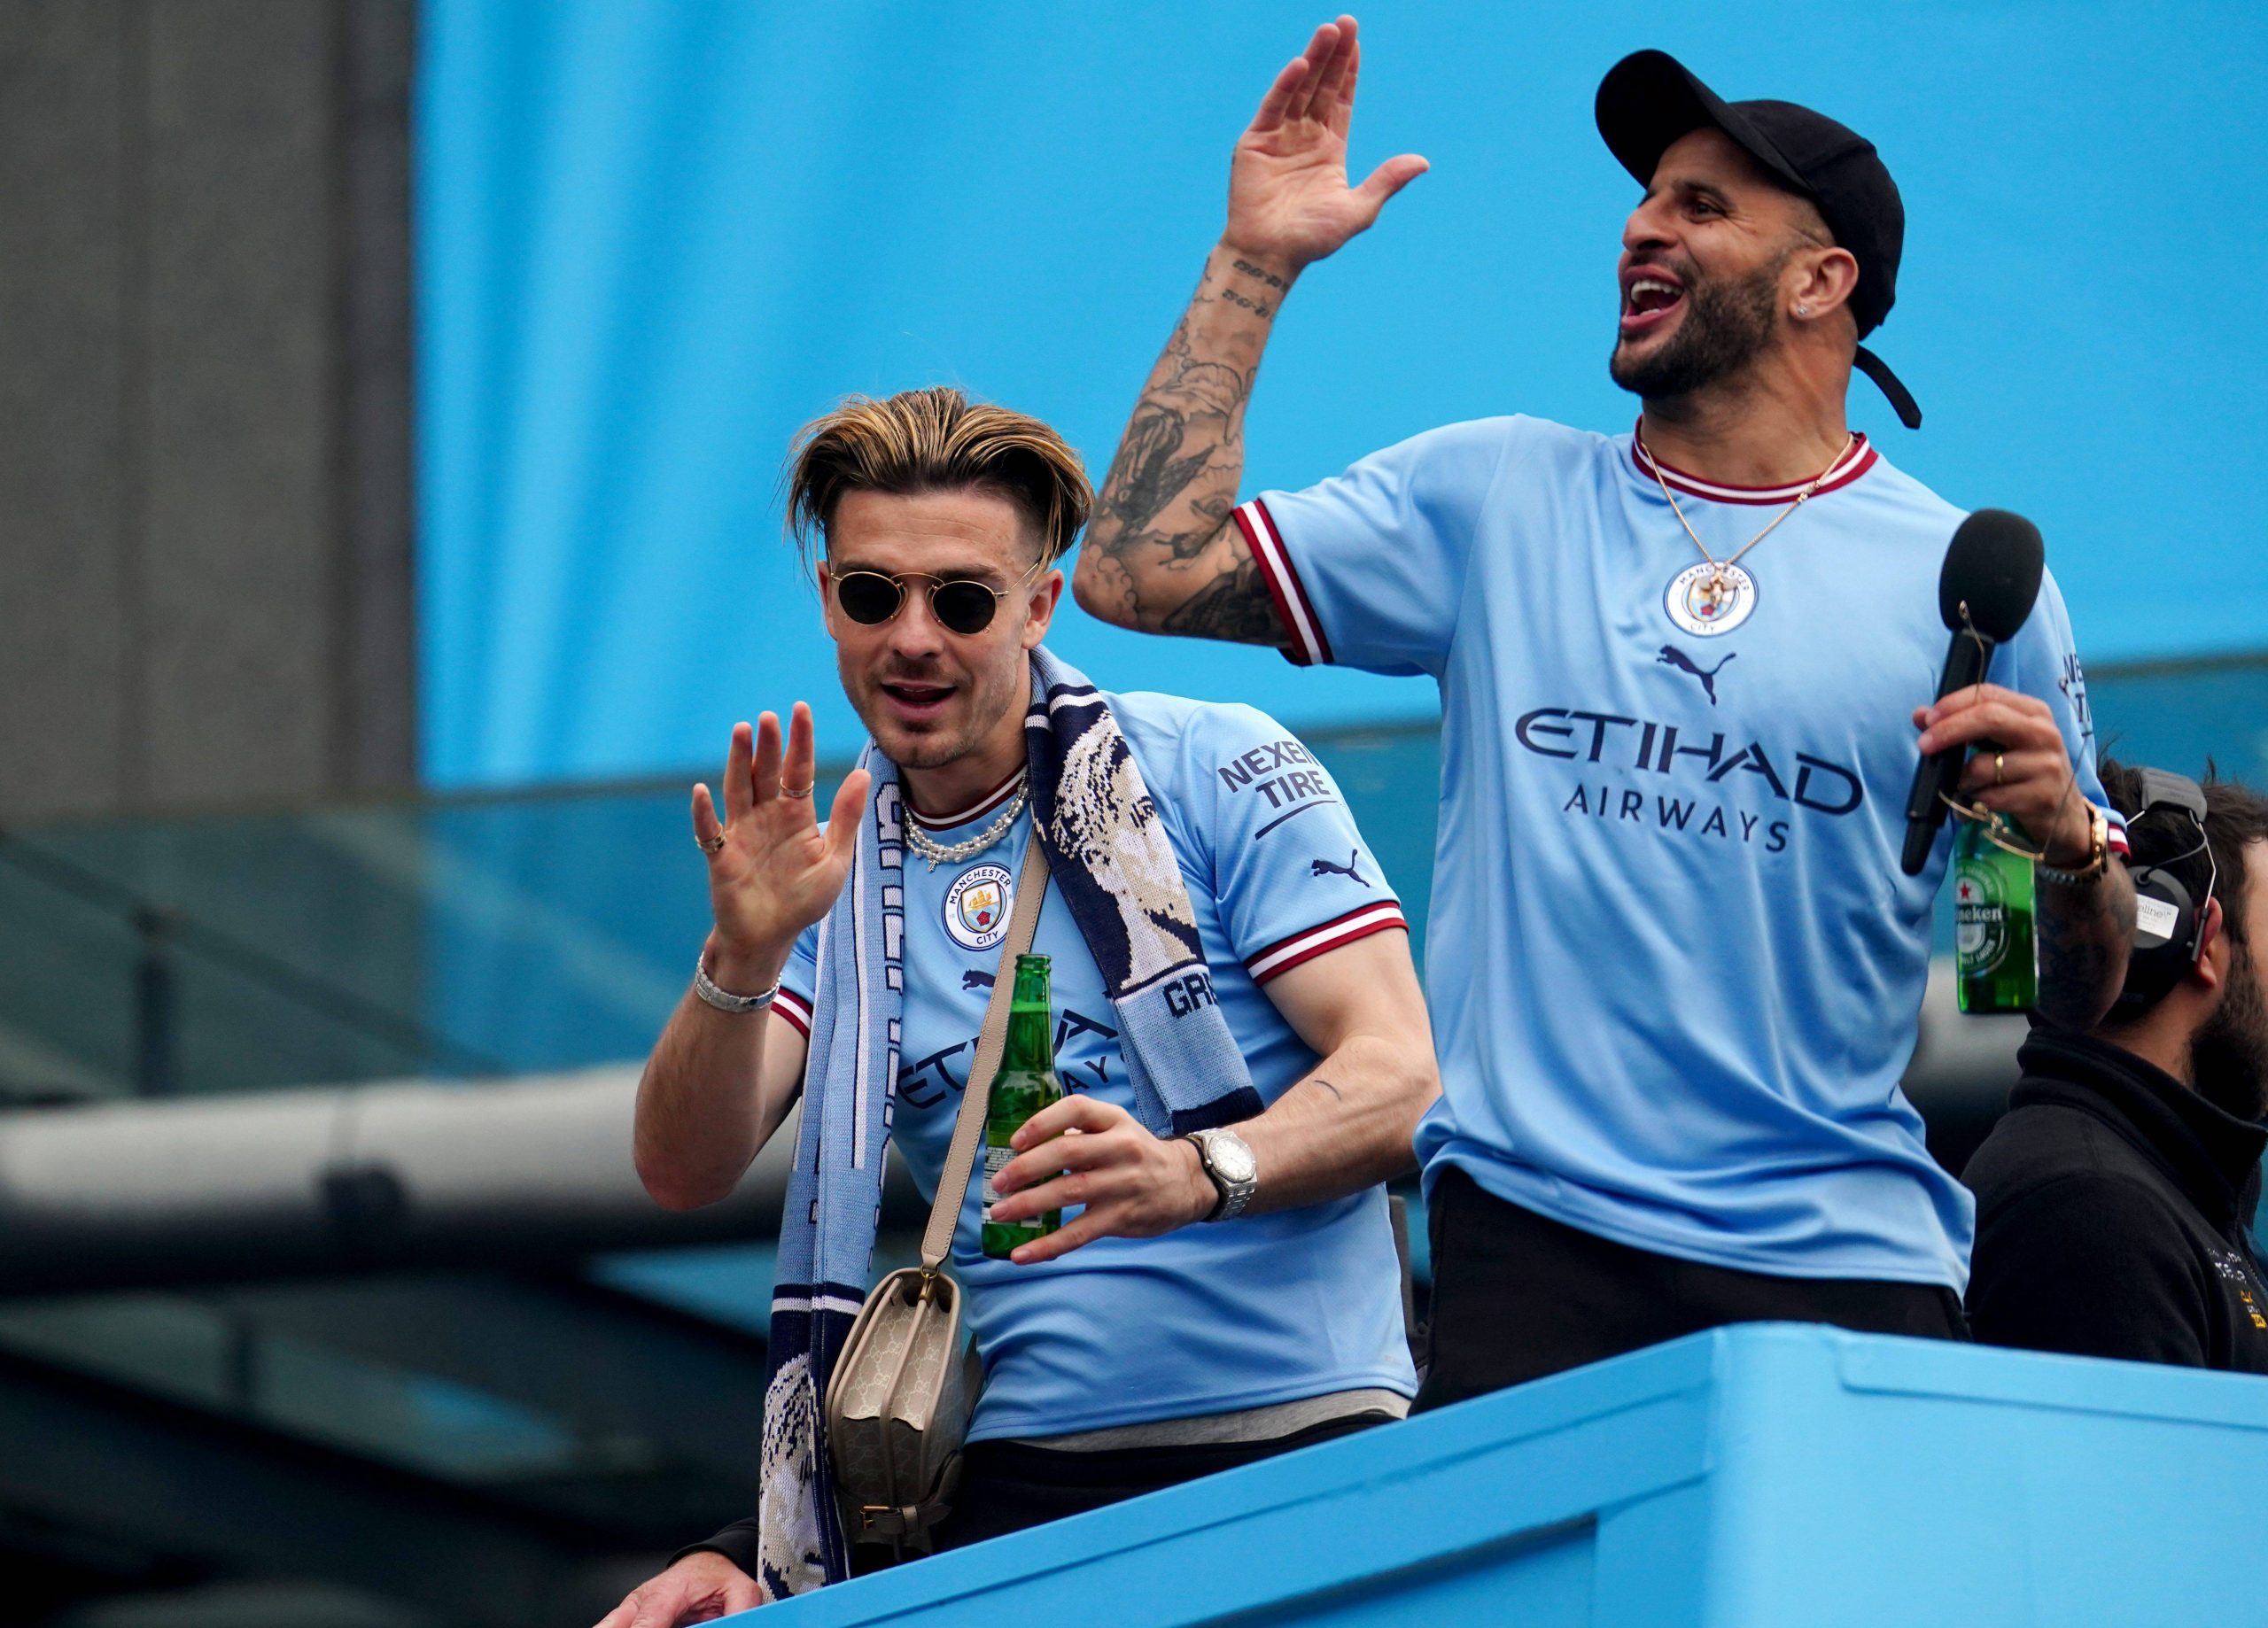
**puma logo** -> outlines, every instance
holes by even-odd
[[[995,973],[971,970],[962,973],[962,985],[964,991],[991,988],[996,984]]]
[[[1657,663],[1667,665],[1691,675],[1700,682],[1713,708],[1718,700],[1714,684],[1715,676],[1736,655],[1736,652],[1728,653],[1714,668],[1705,670],[1699,667],[1682,651],[1674,647],[1664,645],[1657,658]]]
[[[1365,888],[1371,887],[1370,881],[1360,874],[1358,868],[1359,850],[1350,851],[1349,862],[1343,866],[1321,858],[1311,861],[1311,875],[1317,879],[1332,874],[1345,875]]]

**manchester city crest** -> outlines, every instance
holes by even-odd
[[[1006,935],[1011,906],[1012,878],[1008,870],[996,864],[981,864],[964,871],[952,881],[946,893],[943,911],[944,926],[954,942],[966,949],[978,951],[997,946]]]
[[[1683,570],[1672,580],[1666,593],[1665,609],[1672,623],[1689,635],[1706,638],[1728,632],[1749,618],[1756,607],[1758,592],[1754,579],[1741,566],[1698,563]]]

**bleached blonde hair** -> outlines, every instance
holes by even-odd
[[[998,406],[972,402],[958,388],[942,386],[903,391],[883,399],[855,395],[800,430],[792,450],[787,481],[786,530],[807,564],[824,548],[838,500],[848,491],[908,494],[976,488],[995,492],[1014,504],[1039,532],[1041,567],[1052,564],[1072,548],[1092,508],[1093,492],[1077,452],[1054,430],[1036,418]]]

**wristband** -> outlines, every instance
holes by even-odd
[[[759,994],[750,996],[735,995],[724,990],[711,981],[705,971],[705,954],[697,959],[693,990],[702,1001],[716,1010],[733,1015],[749,1015],[768,1008],[781,988],[778,978],[772,986]]]
[[[2038,874],[2045,880],[2066,886],[2087,886],[2098,880],[2106,873],[2109,853],[2108,820],[2101,810],[2089,803],[2090,857],[2084,866],[2073,870],[2040,863]]]

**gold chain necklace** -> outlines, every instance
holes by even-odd
[[[1827,466],[1767,524],[1729,556],[1720,562],[1713,555],[1688,520],[1663,475],[1659,460],[1638,439],[1639,447],[1645,452],[1647,465],[1682,527],[1713,570],[1703,592],[1704,604],[1713,613],[1728,589],[1726,572],[1806,501],[1848,456],[1859,439],[1855,433],[1848,433],[1845,443]]]

